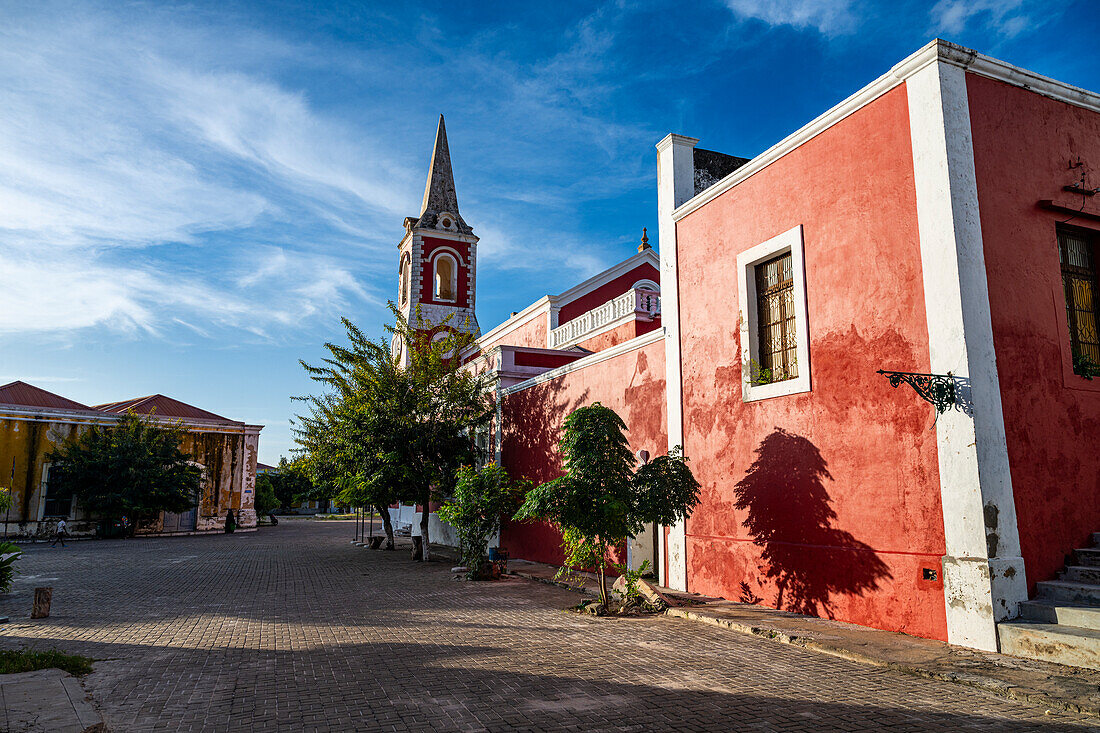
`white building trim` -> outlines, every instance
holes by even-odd
[[[742,375],[742,397],[744,402],[748,402],[806,392],[811,390],[806,286],[802,226],[801,224],[737,255],[737,266]],[[755,269],[760,263],[787,252],[791,252],[793,281],[793,303],[795,310],[797,377],[767,384],[753,384],[752,364],[759,364],[759,325]]]
[[[665,337],[664,329],[657,329],[651,332],[569,363],[542,373],[513,386],[500,390],[499,395],[504,396],[525,390],[564,375],[608,360],[638,349],[661,340]]]
[[[1005,82],[1062,102],[1100,112],[1100,95],[1039,75],[958,45],[935,39],[896,65],[891,70],[757,156],[720,181],[678,207],[673,218],[678,221],[850,115],[901,84],[929,65],[938,61],[983,76]],[[666,248],[665,242],[661,240],[662,249]]]
[[[432,249],[428,260],[433,261],[441,254],[447,253],[451,255],[459,265],[465,267],[466,263],[460,252],[455,248],[448,246],[437,246]]]
[[[666,397],[668,449],[684,445],[682,379],[677,248],[675,210],[694,195],[694,148],[698,139],[671,134],[657,143],[658,215],[662,296],[662,330],[666,335]],[[687,591],[686,538],[686,523],[682,520],[670,527],[667,542],[663,531],[658,531],[658,556],[656,562],[659,581],[669,588]],[[667,556],[668,572],[665,578],[664,560]]]
[[[1027,599],[1027,587],[1020,547],[993,339],[974,162],[972,136],[964,67],[951,63],[929,63],[909,75],[907,87],[931,372],[957,376],[973,413],[950,410],[937,417],[936,429],[946,551],[942,567],[949,639],[951,643],[991,651],[997,651],[996,622],[1016,615],[1019,602]]]
[[[458,297],[458,275],[459,263],[455,255],[447,248],[441,248],[433,251],[431,255],[432,285],[433,300],[442,303],[457,303]],[[445,260],[449,260],[451,270],[447,281],[452,297],[444,297],[441,276],[439,271],[440,263]]]
[[[514,331],[550,309],[550,295],[544,297],[530,305],[507,320],[482,335],[476,344],[469,346],[460,356],[467,356],[477,350],[483,348],[481,344],[491,344]]]
[[[609,283],[640,265],[648,263],[656,269],[660,270],[660,259],[657,253],[652,249],[646,249],[620,262],[556,296],[551,296],[551,300],[558,306],[563,306]]]

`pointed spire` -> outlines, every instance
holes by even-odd
[[[651,248],[647,234],[647,229],[643,226],[643,233],[641,239],[641,243],[638,248],[639,253]]]
[[[447,140],[444,118],[441,113],[439,120],[431,162],[420,213],[422,218],[426,213],[438,213],[446,211],[457,217],[459,212]]]

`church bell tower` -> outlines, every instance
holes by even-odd
[[[405,233],[399,245],[399,261],[398,308],[414,328],[418,325],[417,312],[422,330],[436,338],[442,338],[441,332],[445,329],[481,334],[475,315],[476,270],[476,249],[478,238],[460,215],[450,158],[444,118],[440,114],[420,215],[404,219]],[[403,346],[394,343],[395,354]]]

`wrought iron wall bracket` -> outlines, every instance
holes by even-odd
[[[937,414],[941,414],[948,409],[960,409],[954,376],[949,373],[945,375],[880,370],[876,372],[886,377],[895,389],[903,382],[908,383],[921,398],[933,405]]]

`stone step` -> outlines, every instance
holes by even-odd
[[[1059,575],[1060,580],[1078,583],[1093,584],[1100,584],[1100,566],[1079,566],[1071,565],[1064,568]]]
[[[1067,581],[1062,580],[1043,581],[1036,584],[1038,598],[1051,599],[1081,605],[1095,605],[1100,606],[1100,585]]]
[[[1066,604],[1055,601],[1039,599],[1020,603],[1021,620],[1032,621],[1100,631],[1100,607]]]
[[[1074,666],[1100,670],[1100,631],[1032,621],[1001,622],[997,626],[1001,653]]]
[[[1075,563],[1078,565],[1095,566],[1100,566],[1100,548],[1087,548],[1074,550]]]

